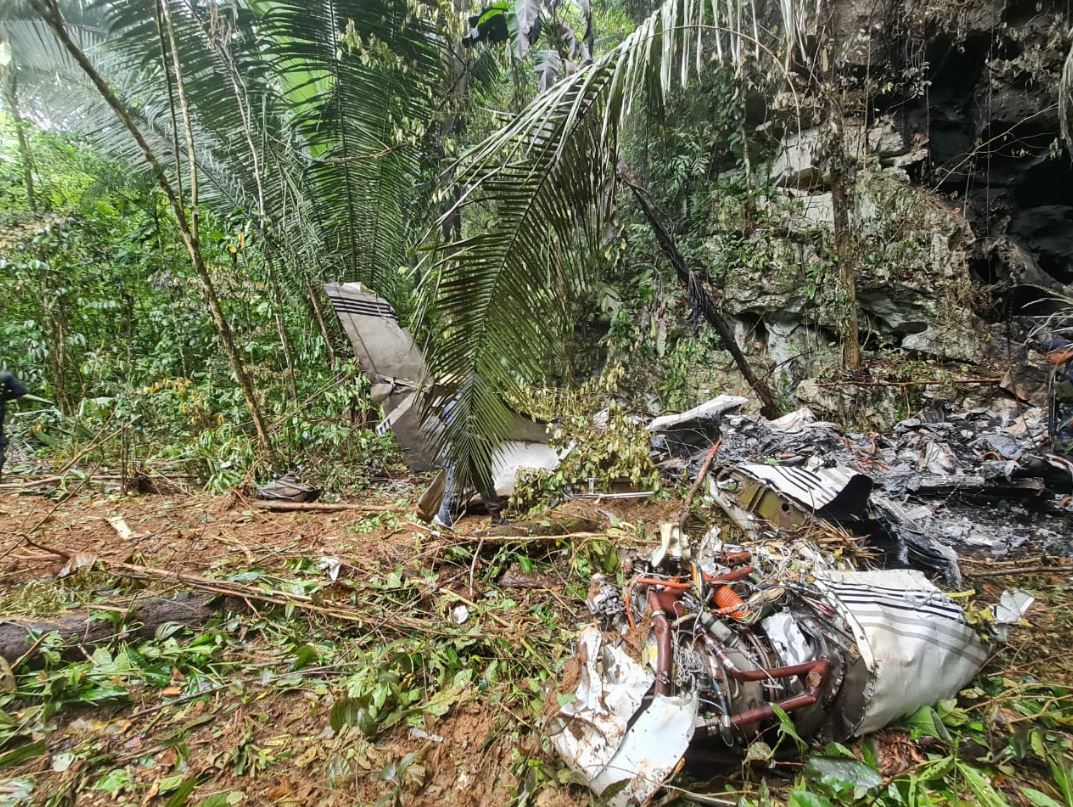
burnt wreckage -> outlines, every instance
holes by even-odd
[[[1073,463],[1038,448],[1046,443],[1046,415],[1039,409],[951,414],[932,410],[900,423],[890,435],[848,434],[802,410],[772,421],[739,413],[745,398],[721,396],[683,413],[649,421],[654,460],[671,476],[699,477],[709,504],[724,514],[739,543],[727,542],[718,526],[696,539],[676,524],[662,525],[660,545],[648,555],[625,558],[623,586],[597,575],[586,600],[595,622],[582,629],[560,680],[548,693],[543,729],[560,754],[611,806],[646,802],[688,760],[716,750],[740,752],[785,715],[801,737],[835,740],[866,734],[933,702],[954,696],[980,671],[992,643],[1033,604],[1030,593],[1006,591],[981,632],[937,585],[961,587],[956,549],[985,548],[997,554],[1032,542],[1046,552],[1072,555],[1070,521]],[[393,430],[409,462],[417,470],[435,465],[428,450],[439,424],[419,418],[429,381],[422,357],[386,302],[357,284],[329,284],[327,290],[386,416],[382,426]],[[520,467],[554,468],[560,458],[547,444],[546,427],[518,415],[517,438],[503,445],[494,468],[498,493],[508,494]],[[705,456],[717,441],[719,465],[709,471]]]
[[[660,546],[649,555],[627,558],[626,584],[620,588],[598,575],[589,590],[588,605],[596,621],[580,632],[575,653],[546,703],[544,731],[566,762],[612,805],[643,803],[687,760],[744,749],[785,714],[801,737],[838,740],[870,733],[925,706],[956,695],[982,668],[992,643],[1033,604],[1027,591],[1006,591],[983,627],[970,625],[962,608],[932,581],[961,586],[956,551],[932,535],[953,539],[960,534],[941,525],[962,518],[979,495],[1013,497],[1048,549],[1062,551],[1069,534],[1068,496],[1073,468],[1060,457],[1036,452],[1045,428],[1039,411],[1009,417],[987,412],[903,422],[893,436],[847,435],[803,410],[773,422],[741,416],[725,397],[704,406],[716,416],[662,421],[653,442],[669,467],[688,470],[703,462],[695,446],[718,439],[725,462],[706,476],[708,501],[723,512],[748,545],[726,543],[718,526],[694,541],[677,525],[663,525]],[[995,552],[1017,545],[1026,526],[1018,516],[999,520],[987,512],[976,530]],[[674,429],[687,429],[705,436],[692,444]]]

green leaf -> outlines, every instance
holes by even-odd
[[[214,794],[204,799],[199,803],[198,807],[232,807],[244,800],[245,796],[244,791],[230,791],[232,792]]]
[[[911,739],[917,740],[923,737],[933,737],[950,744],[952,740],[949,732],[933,706],[927,705],[919,708],[914,714],[902,721],[904,726],[908,729]]]
[[[163,807],[184,807],[188,804],[189,798],[197,785],[197,777],[187,777],[170,796]]]
[[[1073,807],[1073,768],[1069,768],[1064,764],[1064,760],[1057,755],[1052,753],[1048,753],[1047,758],[1054,780],[1068,807]]]
[[[977,803],[983,807],[1008,807],[1008,803],[1002,794],[995,789],[990,780],[978,770],[963,762],[958,759],[956,766],[959,773],[965,782],[975,795]]]
[[[318,651],[313,645],[307,644],[303,644],[294,651],[294,660],[292,664],[292,669],[296,670],[301,669],[318,660],[320,656]]]
[[[813,756],[805,763],[804,774],[836,795],[852,794],[853,800],[860,800],[870,791],[882,784],[882,776],[871,768],[855,759],[848,759]]]
[[[777,749],[781,741],[787,737],[791,738],[795,744],[799,753],[804,753],[808,747],[807,743],[799,736],[793,723],[786,712],[777,705],[772,704],[772,708],[779,721],[778,733],[780,742],[776,746]]]
[[[788,807],[833,807],[832,803],[824,796],[810,791],[795,789],[789,794],[788,803]]]
[[[1068,807],[1046,794],[1033,788],[1027,787],[1023,787],[1019,790],[1023,797],[1036,807]]]
[[[128,787],[131,783],[131,779],[129,771],[125,768],[117,768],[109,772],[97,782],[93,789],[109,793],[113,795]]]
[[[0,769],[18,765],[42,755],[46,752],[46,744],[44,740],[40,740],[0,753]]]

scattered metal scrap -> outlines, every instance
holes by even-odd
[[[977,674],[987,658],[986,641],[1001,640],[1034,601],[1027,591],[1006,592],[992,610],[988,636],[982,637],[969,623],[961,606],[941,591],[928,576],[960,586],[956,552],[934,535],[949,536],[951,531],[934,529],[958,497],[986,493],[1031,502],[1033,515],[1068,520],[1056,502],[1068,481],[1060,460],[1037,451],[1040,412],[1008,417],[982,412],[903,422],[891,436],[845,434],[803,410],[774,421],[746,417],[720,403],[669,422],[670,434],[654,428],[653,449],[673,469],[691,468],[708,482],[708,496],[749,540],[748,546],[724,544],[718,527],[693,542],[679,524],[663,526],[660,545],[648,556],[627,560],[630,578],[621,590],[599,575],[593,581],[587,604],[597,623],[583,629],[559,687],[549,694],[544,730],[566,762],[612,806],[644,803],[689,760],[711,750],[742,751],[786,713],[800,736],[834,741],[872,732],[925,705],[953,696]],[[832,531],[863,551],[860,560],[883,568],[857,569],[850,553],[830,553],[814,538]],[[721,440],[721,464],[708,474],[705,453],[676,429],[695,430],[702,440]],[[974,528],[985,533],[1003,530],[1003,521],[987,513]],[[924,506],[936,490],[943,499]]]
[[[871,542],[887,553],[903,553],[904,565],[937,570],[941,555],[951,559],[953,549],[980,547],[1000,554],[1032,541],[1049,553],[1073,555],[1068,498],[1073,491],[1073,463],[1047,451],[1046,413],[1035,407],[1022,411],[947,413],[934,408],[899,423],[891,434],[859,434],[843,432],[832,424],[819,421],[805,408],[772,422],[731,412],[720,418],[721,458],[728,464],[778,463],[779,467],[839,468],[866,475],[872,482],[868,516],[875,521]]]
[[[799,736],[837,740],[872,732],[928,703],[953,696],[975,676],[988,656],[983,642],[966,620],[963,610],[917,570],[839,570],[831,558],[805,540],[774,541],[750,548],[723,543],[717,527],[695,543],[676,525],[664,525],[661,545],[647,557],[633,559],[630,579],[621,590],[599,575],[593,581],[587,605],[598,622],[583,629],[558,689],[549,693],[544,730],[566,762],[614,807],[644,803],[690,758],[712,749],[740,751],[777,721],[779,710],[791,717]],[[1002,599],[1002,622],[1016,622],[1031,602],[1023,593]]]

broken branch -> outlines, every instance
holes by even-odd
[[[678,522],[679,528],[684,531],[686,523],[689,517],[694,499],[704,480],[707,476],[720,447],[722,441],[718,440],[711,447],[703,463],[679,513]]]
[[[47,634],[57,633],[68,651],[101,644],[115,637],[117,633],[116,625],[109,620],[95,619],[89,610],[74,612],[51,621],[37,620],[7,620],[0,624],[0,654],[13,668],[40,655],[40,648]],[[153,635],[159,626],[168,622],[175,622],[190,627],[202,625],[218,610],[217,596],[186,593],[174,598],[148,597],[130,604],[124,611],[125,620],[136,619],[136,623],[117,630],[129,638],[141,638]]]
[[[329,512],[350,510],[361,512],[381,512],[392,511],[397,508],[385,505],[372,505],[341,503],[303,503],[266,500],[252,501],[253,506],[259,509],[277,512]]]

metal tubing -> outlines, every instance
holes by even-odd
[[[753,573],[756,570],[751,566],[743,566],[725,574],[715,575],[704,575],[705,581],[711,583],[728,583],[737,581],[742,579]]]
[[[657,593],[649,589],[647,599],[648,608],[651,614],[653,632],[656,638],[657,652],[657,663],[655,687],[655,695],[669,695],[671,684],[671,666],[673,657],[671,632],[666,613],[661,606]]]
[[[729,677],[742,682],[759,682],[774,679],[806,675],[806,692],[783,699],[776,704],[787,713],[817,703],[819,688],[831,668],[828,659],[818,659],[811,662],[784,667],[753,670],[740,670],[730,659],[721,645],[710,636],[705,636],[704,640],[707,647],[715,653]],[[737,729],[770,717],[774,716],[774,706],[770,703],[732,715],[731,722]]]

